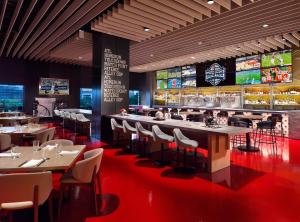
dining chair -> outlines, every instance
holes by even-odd
[[[94,197],[95,212],[98,216],[98,204],[97,197],[96,184],[98,184],[99,193],[101,193],[101,187],[99,171],[104,149],[98,148],[84,153],[84,159],[77,162],[73,168],[63,175],[60,181],[61,182],[58,213],[59,215],[61,210],[62,205],[63,197],[64,192],[67,187],[79,185],[85,185],[91,187],[93,191]]]
[[[136,128],[131,126],[126,120],[123,120],[122,122],[123,128],[123,130],[124,134],[129,136],[129,144],[130,142],[129,147],[130,151],[134,150],[133,149],[133,144],[132,135],[137,133],[137,132]]]
[[[38,173],[27,173],[5,174],[0,174],[0,188],[1,192],[0,199],[0,210],[7,211],[9,214],[9,221],[12,222],[13,220],[13,212],[19,210],[31,208],[35,209],[34,210],[34,222],[38,222],[38,207],[45,203],[48,199],[48,209],[49,217],[50,221],[53,221],[51,192],[52,190],[52,176],[51,172],[40,172]]]
[[[7,150],[12,146],[11,141],[11,136],[7,134],[0,134],[0,152],[6,150]]]
[[[77,116],[76,117],[77,121],[84,122],[89,122],[91,121],[82,114],[80,113],[75,115]]]
[[[147,140],[149,144],[150,140],[153,140],[153,132],[145,129],[140,122],[136,122],[135,124],[138,137],[138,138],[143,140],[143,152],[142,156],[146,156]]]
[[[48,141],[53,140],[55,131],[56,128],[54,127],[50,128],[47,128],[49,129],[43,130],[43,131],[36,134],[33,135],[35,135],[35,139],[38,140],[39,140],[40,144],[42,144]]]
[[[42,148],[47,146],[48,145],[54,145],[58,144],[62,146],[72,146],[74,145],[73,141],[64,139],[56,139],[54,140],[50,140],[42,144],[41,145],[40,147]]]

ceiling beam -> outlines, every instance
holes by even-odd
[[[290,42],[295,45],[299,47],[300,45],[299,44],[299,40],[292,35],[288,33],[286,34],[284,34],[283,37]]]
[[[270,42],[269,42],[264,39],[259,39],[259,43],[270,48],[274,50],[278,50],[278,46],[275,45]]]
[[[3,0],[1,11],[0,16],[0,32],[1,30],[3,21],[7,5],[8,1],[9,0]]]
[[[221,8],[219,4],[218,3],[210,4],[207,3],[207,0],[193,0],[194,2],[198,3],[207,8],[213,11],[218,14],[222,13],[221,12]],[[189,0],[191,1],[193,1],[191,0]]]
[[[300,40],[300,34],[296,31],[297,32],[293,32],[292,34],[296,39]]]
[[[266,41],[271,43],[271,44],[275,45],[280,48],[283,49],[285,48],[284,44],[282,44],[282,43],[277,41],[273,38],[272,37],[268,37],[267,36]]]
[[[274,38],[275,40],[291,48],[293,46],[289,43],[284,39],[283,38],[281,35],[276,35]]]
[[[215,0],[216,4],[217,3],[223,7],[228,10],[231,10],[231,0]]]
[[[175,0],[179,3],[189,8],[190,9],[191,9],[208,17],[211,17],[212,15],[211,10],[206,7],[205,7],[198,3],[198,5],[196,2],[189,0]],[[197,18],[196,16],[195,18]]]

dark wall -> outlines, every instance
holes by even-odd
[[[131,72],[129,76],[129,90],[138,90],[142,92],[142,102],[141,100],[142,105],[151,105],[151,100],[153,81],[153,73],[137,73]]]
[[[38,95],[38,91],[39,81],[41,77],[52,78],[58,78],[69,79],[70,83],[70,96],[56,96],[56,100],[62,101],[66,103],[68,107],[79,108],[80,102],[80,88],[84,87],[88,88],[92,88],[92,72],[91,68],[87,67],[71,65],[52,63],[17,60],[0,58],[0,84],[23,84],[25,88],[24,103],[24,111],[28,113],[32,113],[32,104],[35,97],[43,97]]]

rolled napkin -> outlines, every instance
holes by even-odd
[[[43,148],[43,149],[47,149],[47,150],[51,151],[56,148],[57,148],[58,145],[56,144],[54,145],[48,145]]]
[[[62,151],[58,154],[63,155],[74,155],[79,153],[79,151],[78,150],[75,150],[71,151]]]
[[[42,162],[46,160],[44,159],[33,159],[28,161],[20,167],[24,168],[23,167],[25,168],[28,167],[35,167],[42,163]]]
[[[0,153],[0,158],[3,157],[3,158],[10,157],[18,157],[22,154],[20,153],[12,153],[8,152],[10,153]]]

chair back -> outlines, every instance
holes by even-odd
[[[42,144],[48,141],[53,140],[54,135],[55,131],[55,127],[51,128],[45,130],[41,132],[36,134],[36,140],[39,140],[40,144]]]
[[[83,114],[79,113],[80,114],[76,114],[76,116],[77,120],[82,122],[87,121],[88,121],[90,120],[86,118]]]
[[[96,156],[100,154],[99,160],[98,160],[97,164],[96,173],[98,173],[98,171],[99,171],[102,159],[104,150],[103,148],[97,148],[99,149],[95,149],[85,152],[84,155],[84,159],[86,159],[90,158],[94,156]]]
[[[90,153],[85,154],[87,158],[86,158],[83,160],[77,162],[72,170],[72,175],[78,182],[85,183],[89,183],[91,182],[93,178],[94,171],[96,168],[96,173],[98,168],[99,169],[103,153],[103,149],[96,149],[98,150]]]
[[[60,116],[60,111],[55,109],[54,112],[54,113],[56,116]]]
[[[41,172],[37,173],[27,173],[5,174],[0,174],[0,188],[1,192],[0,199],[0,204],[5,203],[20,202],[29,201],[33,201],[34,193],[34,187],[37,186],[38,188],[38,205],[42,205],[48,198],[52,190],[52,177],[51,172]]]
[[[70,119],[71,117],[71,116],[70,112],[64,112],[64,114],[65,118],[66,118]]]
[[[76,120],[77,120],[76,113],[71,113],[70,115],[71,119]]]
[[[176,127],[173,131],[174,138],[175,142],[177,145],[179,147],[185,144],[182,143],[182,140],[191,140],[189,139],[188,138],[184,136],[181,130],[177,128]]]
[[[53,140],[50,140],[42,144],[41,143],[41,147],[46,147],[48,145],[54,145],[58,144],[62,146],[72,146],[74,145],[73,141],[64,139],[57,139]]]
[[[161,130],[157,125],[153,125],[152,128],[153,138],[154,142],[159,142],[157,141],[164,143],[173,142],[174,140],[174,138],[172,136],[168,135],[161,131]]]
[[[126,120],[124,120],[122,121],[123,125],[123,129],[124,133],[129,133],[136,132],[136,129],[131,126],[130,125]]]
[[[0,152],[4,150],[6,150],[10,148],[11,146],[11,136],[7,134],[0,134]]]
[[[64,118],[64,111],[60,110],[59,113],[60,111],[60,117]]]
[[[146,131],[143,126],[142,126],[140,122],[136,122],[135,125],[138,137],[140,137],[144,135],[144,134],[142,133]]]
[[[111,127],[113,131],[117,130],[119,128],[120,129],[124,127],[117,123],[117,122],[115,118],[111,118]]]

